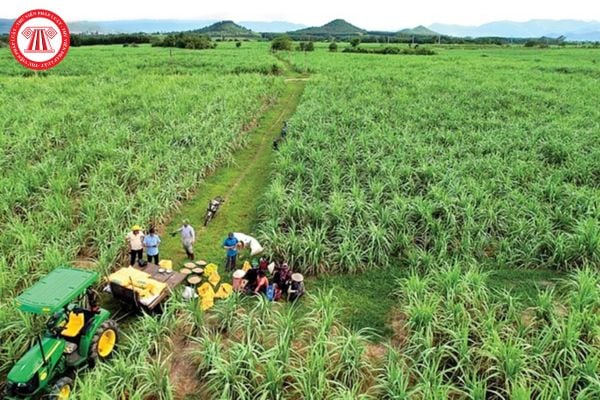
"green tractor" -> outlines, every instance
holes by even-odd
[[[112,354],[118,340],[118,328],[116,322],[110,318],[110,312],[98,306],[97,297],[91,287],[99,281],[98,272],[60,267],[51,272],[22,294],[16,298],[17,306],[21,311],[50,316],[45,334],[37,336],[35,345],[17,362],[9,372],[4,395],[4,399],[28,399],[40,397],[63,400],[69,398],[74,383],[69,373],[79,368],[107,358]]]

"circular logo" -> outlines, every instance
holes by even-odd
[[[70,34],[66,23],[56,14],[50,11],[41,9],[37,9],[26,12],[16,19],[11,29],[9,37],[9,44],[12,52],[17,61],[27,68],[35,70],[46,70],[54,67],[62,61],[68,52],[70,45]]]

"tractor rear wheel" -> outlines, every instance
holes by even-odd
[[[55,400],[68,400],[70,397],[73,385],[73,380],[68,377],[62,377],[55,383],[53,387],[50,395],[50,399]]]
[[[101,324],[101,325],[97,330],[92,340],[90,350],[90,361],[94,362],[97,360],[105,360],[111,356],[117,344],[119,335],[117,323],[114,320],[110,319]]]

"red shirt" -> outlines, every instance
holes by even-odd
[[[264,259],[259,262],[259,268],[262,270],[266,270],[268,266],[268,261],[265,259]]]

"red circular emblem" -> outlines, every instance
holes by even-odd
[[[66,55],[70,46],[70,33],[67,24],[56,14],[50,11],[41,9],[37,9],[26,12],[16,19],[11,29],[9,37],[9,43],[11,51],[19,63],[28,68],[35,70],[46,70],[54,67],[62,61]]]

